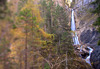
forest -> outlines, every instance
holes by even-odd
[[[77,28],[76,31],[71,30],[71,24],[72,18],[71,9],[74,9],[76,0],[70,1],[72,0],[0,0],[0,69],[99,69],[100,67],[98,68],[97,68],[95,60],[91,61],[91,65],[89,65],[81,56],[80,58],[80,54],[85,55],[89,54],[89,52],[85,51],[84,48],[88,46],[84,46],[83,51],[84,52],[79,52],[79,50],[81,50],[80,45],[74,45],[73,42],[73,37],[75,36],[76,37]],[[90,13],[97,16],[96,20],[94,20],[93,26],[99,34],[100,30],[100,0],[96,0],[88,4],[90,5],[94,5],[95,7],[95,9],[90,9],[89,12]],[[96,41],[98,46],[96,47],[99,47],[100,43],[100,37],[97,37]],[[79,39],[79,41],[82,45],[81,36],[78,35]],[[78,13],[83,13],[81,12],[83,11],[78,11],[75,17],[75,19],[77,15],[78,17]],[[97,63],[100,63],[100,54],[98,60],[99,62]],[[94,49],[91,45],[90,47],[91,47]],[[75,21],[76,23],[78,22],[76,21]],[[86,43],[83,44],[86,45]],[[82,16],[81,14],[79,15]],[[74,34],[74,36],[73,35],[71,34]],[[100,48],[98,48],[99,49],[100,51]],[[77,23],[76,26],[77,27]]]

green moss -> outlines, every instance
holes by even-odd
[[[13,29],[16,29],[17,27],[14,23],[12,26]]]
[[[100,39],[98,42],[98,45],[100,45]]]
[[[50,65],[49,67],[48,63],[45,63],[44,69],[50,69]]]

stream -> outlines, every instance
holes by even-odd
[[[80,50],[81,53],[82,51],[82,47],[83,47],[79,42],[79,41],[76,30],[75,21],[74,14],[74,10],[72,8],[71,21],[71,30],[73,33],[72,32],[73,41],[74,45],[81,45]],[[89,50],[89,55],[85,58],[87,59],[84,59],[87,63],[91,65],[90,58],[91,54],[93,51],[93,49],[89,47],[87,47]]]

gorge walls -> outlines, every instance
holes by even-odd
[[[97,46],[97,43],[99,39],[99,36],[100,34],[98,33],[93,25],[93,24],[95,21],[97,17],[97,15],[90,12],[91,9],[96,7],[92,6],[94,5],[90,5],[91,2],[95,0],[86,0],[88,1],[85,0],[81,1],[77,0],[79,1],[75,2],[75,7],[74,7],[76,14],[75,13],[76,19],[76,25],[78,34],[80,38],[80,40],[82,44],[86,44],[92,46],[92,47]]]
[[[75,13],[76,25],[77,31],[81,44],[83,44],[83,45],[92,47],[94,50],[92,54],[91,53],[91,57],[90,60],[92,65],[94,69],[100,69],[100,46],[98,46],[98,41],[100,38],[100,34],[97,30],[95,26],[93,24],[96,20],[98,16],[99,15],[91,13],[91,9],[95,9],[96,7],[95,6],[90,4],[92,2],[96,0],[75,0],[75,4],[74,7]]]

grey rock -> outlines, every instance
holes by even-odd
[[[85,45],[87,43],[95,45],[94,44],[94,42],[96,46],[98,39],[97,35],[98,37],[99,35],[99,34],[96,30],[92,29],[93,30],[87,29],[89,30],[85,30],[81,33],[80,38],[80,39]]]
[[[96,46],[92,54],[91,53],[91,57],[90,60],[94,69],[100,69],[100,46]]]

